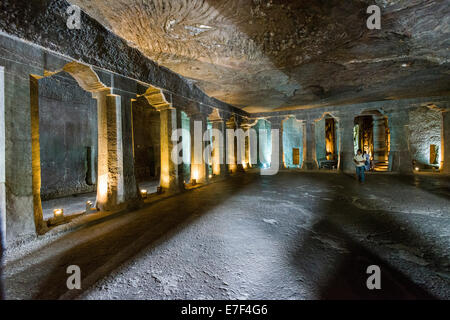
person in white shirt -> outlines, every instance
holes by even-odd
[[[356,167],[356,174],[359,182],[364,183],[365,179],[365,167],[366,159],[363,154],[361,149],[358,149],[357,154],[354,158],[353,161]]]

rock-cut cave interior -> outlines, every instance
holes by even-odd
[[[0,0],[0,174],[1,296],[7,300],[62,299],[108,300],[241,300],[450,299],[450,4],[448,0],[227,0]],[[81,279],[68,279],[71,270],[81,271]],[[369,278],[374,265],[379,277]]]

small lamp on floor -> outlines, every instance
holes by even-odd
[[[62,208],[58,208],[53,210],[54,217],[51,220],[50,218],[50,222],[52,225],[56,225],[61,223],[64,222],[65,218],[64,217],[64,211]]]
[[[96,212],[98,211],[97,208],[93,208],[93,202],[91,201],[87,201],[86,204],[86,214],[93,213],[91,212]]]

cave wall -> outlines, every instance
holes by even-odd
[[[97,161],[97,106],[96,101],[89,92],[84,91],[70,75],[64,72],[51,77],[39,79],[39,112],[41,171],[41,196],[42,200],[73,194],[77,194],[96,190],[96,170],[95,165]],[[88,170],[88,166],[93,166],[92,170]],[[92,154],[88,154],[89,147]]]
[[[440,163],[441,150],[441,114],[435,110],[432,110],[426,107],[420,107],[410,111],[409,115],[410,119],[410,123],[409,128],[410,132],[409,137],[412,159],[417,161],[418,164],[424,165],[428,165],[432,164],[437,165]],[[430,145],[436,145],[437,157],[435,163],[430,163]]]

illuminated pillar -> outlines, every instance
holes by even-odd
[[[164,191],[173,192],[181,191],[184,187],[183,180],[183,163],[178,164],[172,160],[172,152],[179,154],[178,146],[179,139],[174,141],[172,139],[172,134],[182,127],[181,111],[173,108],[168,105],[162,107],[158,107],[158,111],[160,112],[160,142],[161,164],[160,186]]]
[[[308,120],[304,122],[303,149],[303,164],[302,169],[313,170],[318,168],[317,164],[315,137],[315,120]]]
[[[226,157],[228,166],[228,171],[233,173],[237,171],[237,164],[236,166],[237,158],[237,145],[235,142],[235,137],[234,132],[235,134],[236,126],[234,117],[233,115],[226,123],[226,149],[227,153]],[[233,132],[228,132],[228,129],[233,130]]]
[[[235,131],[236,139],[235,151],[236,159],[236,165],[237,171],[244,172],[245,172],[244,168],[245,158],[245,130],[246,129],[241,126],[242,122],[242,118],[236,118],[236,129],[240,131],[239,132]]]
[[[225,177],[229,175],[228,164],[227,165],[228,155],[229,149],[227,143],[227,131],[226,133],[227,125],[227,121],[225,120],[221,120],[220,122],[220,126],[222,133],[223,145],[223,149],[222,162],[220,166],[220,173],[222,177]]]
[[[216,120],[212,122],[212,128],[222,133],[221,137],[219,138],[223,141],[219,141],[214,138],[213,145],[213,156],[212,160],[213,166],[213,174],[217,176],[220,175],[226,171],[225,164],[224,132],[223,127],[224,129],[224,124],[223,120]]]
[[[391,136],[391,140],[389,160],[390,161],[389,165],[394,172],[407,173],[412,173],[412,161],[410,153],[408,146],[409,122],[409,115],[408,111],[394,111],[388,115],[388,120]]]
[[[206,116],[200,113],[197,113],[190,116],[191,147],[191,182],[193,178],[198,183],[203,183],[207,182],[208,178],[208,164],[204,162],[204,157],[205,143],[203,139],[203,135],[207,128]]]
[[[109,94],[110,90],[105,90],[94,93],[93,96],[97,101],[98,125],[98,175],[97,198],[97,207],[102,211],[110,211],[118,209],[124,201],[123,159],[122,130],[121,97],[117,95]]]
[[[339,157],[338,168],[345,172],[355,172],[355,167],[353,163],[354,153],[354,139],[353,135],[354,125],[354,116],[350,115],[346,115],[339,118],[339,136],[340,134],[339,143],[339,148],[338,146],[340,156]]]
[[[450,174],[450,110],[446,109],[445,111],[441,112],[442,119],[441,132],[441,161],[442,163],[441,168],[441,172],[445,173]]]

